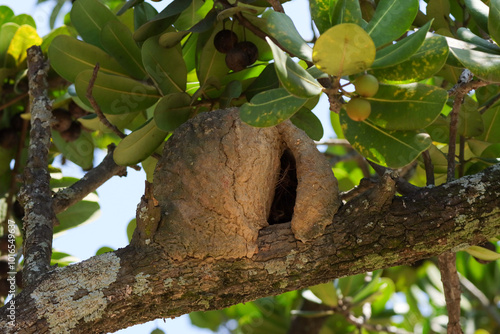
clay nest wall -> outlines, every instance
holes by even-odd
[[[256,254],[258,231],[270,224],[290,222],[297,241],[306,242],[320,235],[328,224],[332,223],[333,217],[340,204],[336,180],[330,167],[313,142],[304,132],[287,121],[273,128],[256,128],[243,123],[239,118],[238,108],[202,113],[179,127],[166,143],[162,157],[156,167],[154,178],[154,194],[161,208],[161,221],[153,240],[166,250],[167,254],[174,259],[180,260],[186,257],[203,258],[210,256],[216,258],[229,258],[250,257]]]

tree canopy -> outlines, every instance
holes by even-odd
[[[194,326],[237,333],[497,333],[500,327],[500,241],[500,0],[358,0],[309,0],[314,38],[306,41],[286,11],[285,0],[172,0],[160,12],[143,0],[75,0],[62,25],[41,38],[32,17],[0,5],[0,105],[0,216],[2,224],[0,271],[0,293],[6,304],[0,311],[0,331],[7,333],[81,333],[114,331],[154,319],[190,314]],[[71,255],[52,251],[52,237],[86,222],[100,209],[96,189],[115,175],[125,177],[127,168],[144,169],[147,181],[143,197],[127,229],[130,245],[118,250],[102,248],[92,259],[72,264]],[[324,139],[324,126],[315,114],[320,96],[327,96],[335,139]],[[71,178],[52,164],[59,155],[87,171],[82,179]],[[50,21],[53,26],[65,0],[57,0]],[[94,163],[95,150],[108,150],[103,162]]]

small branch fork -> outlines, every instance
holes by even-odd
[[[463,333],[460,323],[460,306],[461,290],[459,277],[456,266],[456,253],[452,252],[446,252],[438,256],[438,266],[440,271],[448,313],[448,325],[447,332],[450,334]],[[487,82],[481,81],[473,81],[473,75],[469,70],[465,69],[462,73],[458,82],[449,92],[449,96],[455,96],[450,118],[449,146],[447,160],[447,182],[453,181],[455,177],[456,144],[459,112],[465,97],[470,91],[478,88],[487,85]],[[433,184],[435,180],[429,179],[429,175],[434,174],[431,170],[432,164],[428,155],[424,155],[424,159],[426,167],[426,173],[428,176],[427,184]]]
[[[19,198],[25,209],[24,224],[24,256],[25,262],[23,270],[23,285],[26,287],[34,285],[49,269],[52,249],[53,225],[57,220],[52,205],[52,197],[49,184],[50,180],[50,174],[47,169],[51,132],[52,103],[47,95],[47,73],[49,68],[48,64],[44,59],[40,46],[33,46],[27,50],[27,57],[30,101],[31,101],[31,121],[30,144],[28,151],[28,159],[23,178],[24,184],[20,191]]]
[[[86,97],[91,104],[100,121],[107,127],[113,131],[118,137],[122,139],[126,137],[126,135],[120,131],[117,127],[109,122],[103,113],[94,97],[93,98],[92,92],[100,67],[99,63],[97,63],[94,68],[92,76],[90,80],[87,88]]]

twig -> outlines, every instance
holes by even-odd
[[[98,62],[94,67],[93,74],[88,84],[86,96],[100,120],[104,125],[110,129],[122,139],[126,137],[126,135],[120,131],[117,127],[110,123],[105,116],[99,106],[92,94],[93,87],[95,83],[100,66]]]
[[[483,114],[490,108],[497,103],[500,99],[500,93],[499,93],[496,95],[484,104],[479,108],[478,107],[478,112],[481,114]]]
[[[330,146],[339,145],[351,147],[351,144],[345,139],[339,139],[336,138],[332,139],[328,139],[321,141],[315,141],[315,144],[319,146],[320,145],[326,145]]]
[[[51,192],[49,184],[50,180],[50,175],[47,169],[48,165],[48,153],[50,145],[51,128],[50,124],[51,120],[52,103],[47,96],[47,80],[48,64],[44,59],[40,46],[32,46],[27,52],[29,91],[31,102],[31,122],[30,143],[27,164],[24,173],[24,184],[20,192],[19,199],[23,204],[25,212],[24,221],[24,254],[23,283],[24,287],[32,286],[49,270],[52,248],[53,226],[57,219],[53,210]]]
[[[90,193],[95,190],[109,179],[116,175],[121,177],[126,175],[126,167],[117,165],[113,159],[113,152],[116,145],[112,144],[108,146],[108,153],[101,163],[99,165],[87,172],[85,176],[70,186],[57,192],[53,197],[53,208],[56,214],[66,210],[67,208],[81,200]]]
[[[0,106],[0,110],[4,110],[6,108],[10,106],[27,97],[30,94],[27,92],[22,94],[18,96],[17,96],[11,100]]]
[[[438,264],[440,272],[448,314],[448,325],[447,332],[450,334],[463,333],[460,324],[460,304],[461,292],[458,274],[456,267],[456,254],[453,252],[446,252],[438,256]],[[447,160],[447,182],[453,181],[455,176],[455,166],[456,144],[458,121],[458,115],[465,96],[469,91],[478,87],[477,84],[483,82],[472,82],[473,74],[467,69],[462,72],[458,83],[449,92],[450,96],[455,95],[455,97],[450,117],[449,142],[449,148]]]
[[[278,0],[267,0],[268,3],[273,7],[274,11],[284,13],[284,10],[280,1]]]
[[[447,252],[438,256],[438,264],[441,275],[448,314],[448,323],[447,334],[456,334],[463,333],[460,324],[460,305],[461,291],[459,278],[456,266],[456,253],[452,252]]]
[[[490,315],[495,322],[500,325],[500,316],[495,305],[491,303],[484,293],[476,287],[473,283],[463,276],[459,275],[460,284],[464,289],[477,299],[481,305]]]
[[[429,185],[434,185],[435,183],[434,170],[434,166],[433,166],[429,151],[427,150],[422,153],[422,156],[424,161],[426,176],[426,184]]]
[[[343,315],[348,322],[355,326],[359,328],[363,328],[369,331],[378,332],[382,332],[394,334],[412,334],[402,329],[398,328],[394,326],[386,326],[378,324],[373,324],[366,322],[365,317],[357,317],[351,313],[350,308],[342,305],[337,306],[333,308],[336,313]]]

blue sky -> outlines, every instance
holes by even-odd
[[[101,214],[95,221],[67,232],[54,240],[54,248],[83,260],[93,256],[99,248],[106,246],[116,249],[127,245],[126,227],[129,221],[134,218],[137,205],[144,190],[145,175],[143,171],[138,172],[128,168],[128,176],[121,178],[115,176],[97,190],[101,207]],[[0,5],[6,5],[13,9],[16,15],[24,13],[32,15],[36,22],[38,31],[42,36],[49,32],[49,16],[56,1],[49,1],[37,6],[35,0],[0,0]],[[148,333],[157,326],[168,333],[211,333],[191,326],[187,315],[172,320],[168,319],[164,322],[160,320],[122,330],[117,333],[125,334]],[[307,0],[293,0],[285,6],[285,10],[297,24],[304,38],[309,39],[313,36],[310,27],[308,4]],[[333,134],[329,124],[329,117],[328,104],[324,97],[315,111],[322,120],[328,137]],[[79,177],[83,176],[81,169],[70,163],[63,167],[65,176],[72,176]],[[164,8],[170,1],[152,3],[158,10]],[[93,164],[98,164],[104,156],[104,152],[97,152]],[[62,10],[66,13],[70,8],[69,2]],[[57,25],[62,25],[62,17],[57,21]]]

